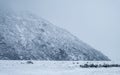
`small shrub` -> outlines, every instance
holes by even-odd
[[[74,61],[73,64],[75,64]]]
[[[26,62],[28,63],[26,64],[32,64],[34,63],[30,60]]]
[[[76,63],[79,64],[79,62]]]
[[[24,64],[24,62],[21,62],[21,64]]]

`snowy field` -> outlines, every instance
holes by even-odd
[[[71,62],[65,61],[33,61],[33,64],[28,64],[27,61],[2,61],[1,59],[0,64],[0,75],[120,75],[120,67],[104,68],[80,68],[79,65],[87,62],[89,61],[83,61],[85,62],[79,61],[69,61]],[[110,64],[115,62],[94,62],[94,65],[95,64],[99,64],[97,63],[101,64],[106,63]],[[93,62],[89,62],[89,63],[93,63]],[[118,62],[117,64],[119,64]]]

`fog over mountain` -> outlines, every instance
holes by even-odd
[[[32,14],[28,13],[18,13],[13,11],[1,10],[0,13],[0,59],[13,60],[26,60],[30,59],[35,60],[109,60],[109,58],[93,48],[81,41],[76,37],[72,35],[72,34],[65,30],[56,26],[49,22]]]

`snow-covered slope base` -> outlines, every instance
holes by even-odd
[[[87,62],[87,61],[81,62],[75,61],[77,62],[73,61],[75,62],[71,61],[70,62],[62,61],[33,61],[33,64],[27,64],[26,61],[0,61],[0,75],[119,75],[120,73],[120,68],[80,68],[79,65]],[[106,62],[102,61],[104,62],[90,62],[93,63],[112,63],[110,62]],[[72,63],[77,63],[75,64]]]

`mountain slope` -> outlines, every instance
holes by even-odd
[[[45,20],[31,14],[18,14],[11,12],[0,12],[0,59],[13,60],[26,60],[30,59],[37,60],[109,60],[108,57],[107,57],[100,52],[96,50],[88,45],[84,43],[74,36],[67,31],[56,26],[50,23]]]

